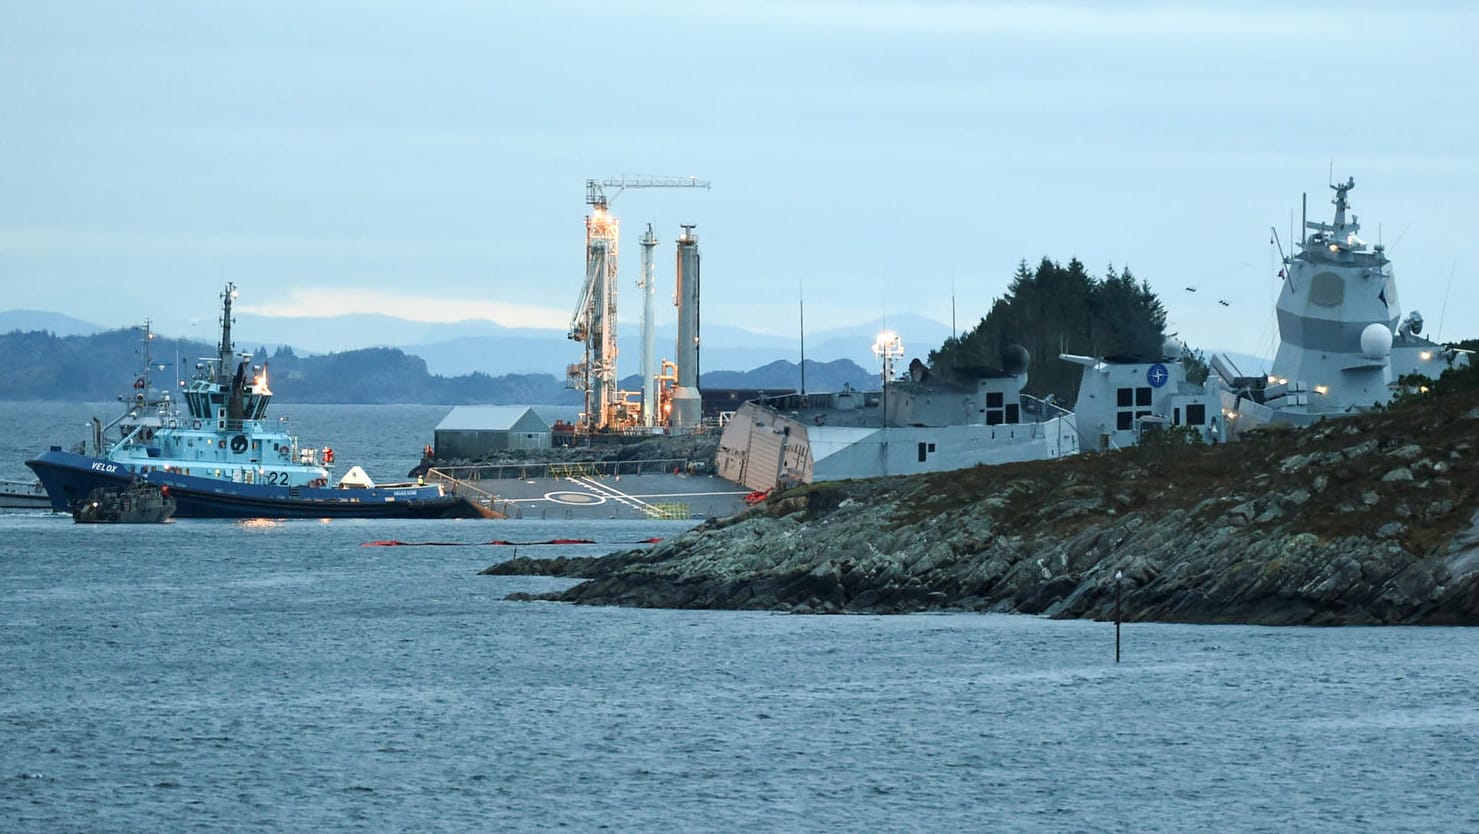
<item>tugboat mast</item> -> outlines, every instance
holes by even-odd
[[[229,384],[232,371],[234,352],[234,346],[231,335],[232,318],[231,313],[232,302],[236,295],[234,283],[227,283],[222,295],[223,303],[223,313],[221,319],[222,334],[218,349],[217,383],[223,385]]]

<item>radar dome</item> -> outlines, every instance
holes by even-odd
[[[1021,345],[1014,344],[1008,346],[1002,353],[1002,370],[1011,375],[1018,376],[1027,371],[1030,359],[1029,352]]]
[[[1185,346],[1180,340],[1173,337],[1166,340],[1163,345],[1162,350],[1163,359],[1178,360],[1183,356]]]
[[[1379,323],[1372,323],[1364,328],[1360,337],[1361,352],[1366,358],[1379,359],[1387,357],[1390,353],[1393,342],[1393,335],[1386,325]]]

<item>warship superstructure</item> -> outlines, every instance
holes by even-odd
[[[1403,377],[1413,375],[1436,378],[1449,368],[1468,365],[1468,353],[1439,344],[1422,336],[1423,317],[1415,311],[1403,320],[1393,266],[1382,243],[1370,245],[1359,237],[1360,225],[1349,204],[1354,178],[1332,185],[1334,212],[1332,223],[1304,220],[1305,236],[1294,253],[1282,258],[1282,285],[1276,308],[1280,343],[1269,374],[1245,376],[1224,356],[1214,356],[1211,365],[1224,389],[1223,410],[1231,434],[1273,421],[1304,425],[1326,417],[1354,413],[1387,403],[1397,391]]]
[[[979,368],[965,375],[974,377],[974,385],[937,382],[917,359],[901,379],[893,375],[893,361],[903,355],[902,344],[893,333],[885,333],[874,347],[883,364],[880,391],[864,392],[847,389],[835,393],[784,396],[746,403],[730,418],[722,433],[716,457],[717,474],[760,493],[793,484],[955,470],[976,465],[1057,458],[1078,453],[1079,435],[1072,414],[1052,403],[1024,394],[1029,356],[1019,345],[1008,350],[1000,368]]]
[[[1226,422],[1221,412],[1221,395],[1215,386],[1189,381],[1183,359],[1185,346],[1174,337],[1164,343],[1159,357],[1114,356],[1098,358],[1061,353],[1061,359],[1084,367],[1074,411],[1083,449],[1106,450],[1136,445],[1144,432],[1178,427],[1191,432],[1204,443],[1224,442],[1228,439]]]

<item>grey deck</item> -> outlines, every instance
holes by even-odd
[[[495,497],[491,508],[512,518],[542,519],[641,518],[701,519],[727,516],[744,509],[748,489],[716,476],[705,474],[636,474],[632,475],[580,475],[523,479],[487,479],[470,482],[478,489]]]

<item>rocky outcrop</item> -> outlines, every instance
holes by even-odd
[[[650,607],[752,609],[807,613],[953,611],[1021,612],[1059,617],[1113,617],[1116,572],[1121,574],[1124,619],[1212,623],[1309,624],[1479,624],[1479,395],[1467,391],[1380,413],[1322,423],[1308,429],[1262,432],[1235,444],[1211,447],[1162,444],[1054,461],[987,467],[925,476],[809,485],[773,496],[740,516],[713,521],[647,550],[618,553],[581,565],[518,560],[488,570],[582,576],[588,581],[541,599]]]

